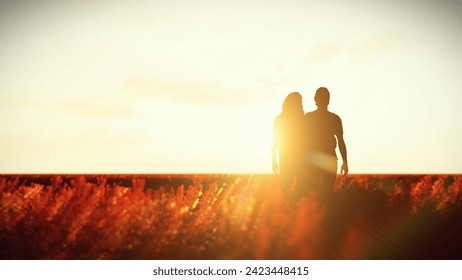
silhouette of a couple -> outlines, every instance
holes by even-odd
[[[316,92],[314,99],[316,103],[317,110],[304,114],[302,102],[302,96],[297,92],[290,93],[286,98],[282,107],[282,111],[276,118],[274,122],[273,133],[272,163],[274,172],[280,175],[282,185],[286,192],[291,192],[294,185],[296,197],[304,196],[314,191],[322,198],[328,198],[333,191],[338,167],[336,152],[337,142],[343,162],[341,166],[341,174],[348,175],[348,166],[346,146],[343,137],[342,121],[338,115],[328,111],[330,96],[328,89],[321,86]]]

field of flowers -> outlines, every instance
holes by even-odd
[[[0,175],[0,259],[462,259],[462,175],[352,175],[338,178],[334,195],[329,202],[320,202],[315,192],[307,197],[294,198],[291,193],[282,192],[276,175]]]

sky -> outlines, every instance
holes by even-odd
[[[462,102],[462,0],[316,1],[288,0],[245,1],[113,0],[42,0],[0,0],[0,173],[270,173],[273,119],[279,114],[285,97],[294,90],[302,93],[305,112],[315,110],[314,93],[318,87],[326,86],[332,94],[329,110],[342,117],[350,173],[462,173],[462,111],[459,107]]]

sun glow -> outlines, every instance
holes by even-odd
[[[462,140],[460,103],[462,87],[458,75],[462,70],[462,42],[457,27],[461,25],[460,6],[452,2],[446,6],[416,1],[390,1],[386,3],[357,0],[347,4],[339,4],[335,1],[234,1],[225,3],[206,0],[188,4],[178,1],[115,1],[58,2],[49,0],[38,4],[31,1],[0,1],[0,117],[1,173],[212,173],[271,172],[271,142],[273,122],[287,93],[298,91],[303,95],[305,111],[314,110],[313,93],[320,86],[327,86],[332,94],[330,109],[342,117],[352,173],[461,173],[462,150],[456,148]]]

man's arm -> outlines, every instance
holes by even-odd
[[[347,153],[346,146],[344,141],[343,134],[339,134],[338,136],[337,134],[338,144],[343,163],[341,167],[341,174],[346,175],[348,174],[348,166]]]

